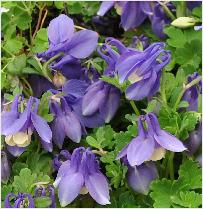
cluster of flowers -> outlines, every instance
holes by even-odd
[[[98,34],[90,30],[82,30],[74,33],[74,22],[67,16],[62,14],[50,22],[48,29],[49,49],[37,55],[43,63],[52,58],[53,62],[49,65],[53,75],[53,82],[58,89],[49,83],[40,89],[39,96],[44,91],[48,91],[53,95],[49,98],[49,109],[55,118],[49,125],[38,113],[40,99],[31,96],[28,101],[20,94],[15,96],[9,111],[4,110],[2,114],[2,128],[1,132],[5,137],[6,148],[12,155],[18,156],[24,152],[30,143],[32,134],[35,130],[40,137],[43,148],[47,151],[52,152],[54,142],[61,150],[66,136],[76,143],[80,142],[82,135],[86,135],[86,128],[95,128],[111,121],[119,107],[121,93],[119,89],[112,85],[99,79],[101,75],[94,69],[82,68],[81,59],[86,58],[97,48]],[[134,44],[141,44],[143,50],[136,50],[133,46],[127,47],[114,38],[107,38],[105,42],[98,50],[99,55],[106,61],[107,65],[103,75],[114,78],[118,76],[120,84],[127,81],[126,98],[130,100],[140,100],[153,96],[159,89],[162,69],[170,62],[170,52],[164,49],[164,43],[154,43],[150,45],[146,36],[135,37]],[[145,115],[141,115],[138,120],[138,136],[131,141],[119,154],[117,159],[121,158],[128,167],[127,179],[133,189],[144,194],[148,192],[149,183],[158,176],[155,164],[147,161],[156,161],[164,157],[166,151],[181,152],[187,149],[176,137],[161,129],[156,114],[150,113]],[[102,205],[110,203],[108,183],[106,177],[100,172],[98,159],[89,148],[80,147],[75,149],[71,155],[68,151],[64,150],[54,159],[53,164],[58,173],[54,186],[59,188],[59,199],[62,207],[70,203],[80,194],[89,193],[95,201]],[[139,26],[152,11],[149,3],[136,2],[118,3],[110,4],[122,6],[122,24],[125,29]],[[5,207],[11,207],[10,202],[11,197],[15,199],[15,208],[22,205],[28,200],[29,206],[33,206],[33,198],[28,194],[9,194],[6,199]],[[191,109],[196,108],[200,88],[199,84],[188,89],[182,99],[188,101]],[[8,160],[4,152],[2,167],[4,181],[9,176],[10,170]],[[135,14],[140,18],[128,17],[131,13],[126,12],[126,8],[140,10]],[[52,207],[55,207],[53,187],[49,187],[49,196],[52,200]],[[188,77],[188,83],[197,78],[198,74]],[[150,20],[157,24],[158,19],[155,14]],[[98,14],[104,14],[104,2]],[[46,192],[43,188],[40,196],[47,196]],[[63,163],[60,159],[61,156],[66,159]],[[129,19],[139,21],[131,23]],[[146,122],[147,129],[142,124]]]
[[[104,1],[101,5],[99,10],[97,14],[101,16],[105,15],[112,7],[115,7],[116,11],[120,16],[121,14],[121,25],[127,32],[127,30],[136,28],[142,24],[148,17],[151,23],[152,31],[161,39],[166,38],[166,36],[163,31],[163,30],[166,25],[171,23],[173,14],[176,10],[176,9],[172,2],[163,2],[163,3],[151,1]],[[201,2],[195,1],[187,1],[187,6],[189,10],[191,10],[195,7],[201,5]],[[170,14],[166,14],[166,7]]]

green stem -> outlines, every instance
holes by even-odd
[[[22,79],[25,84],[26,84],[29,89],[30,95],[31,97],[33,95],[33,91],[31,86],[27,80],[23,77],[20,79]]]
[[[44,62],[43,68],[43,72],[42,72],[45,77],[51,82],[52,82],[52,74],[50,73],[49,64],[50,64],[55,60],[65,54],[62,52],[60,52],[60,53],[56,55],[51,58],[45,63]]]
[[[165,74],[163,73],[161,80],[161,85],[160,90],[161,98],[164,104],[166,105],[167,104],[167,100],[166,95],[164,82],[165,83],[164,81],[165,79]]]
[[[198,77],[191,82],[186,85],[185,84],[185,88],[184,86],[178,97],[174,106],[174,110],[176,110],[177,109],[180,102],[186,90],[187,90],[198,83],[200,80],[201,82],[202,77],[200,76]]]
[[[140,113],[133,100],[131,100],[130,103],[133,109],[137,116],[141,115],[140,114]]]
[[[186,15],[186,2],[185,1],[182,1],[178,2],[178,4],[176,10],[176,14],[177,18],[180,17],[185,17]]]
[[[167,15],[169,17],[173,20],[177,19],[176,18],[170,10],[166,5],[165,3],[159,2],[159,4],[163,7],[164,11]]]
[[[174,169],[173,162],[174,156],[174,152],[171,152],[169,158],[169,172],[171,180],[174,180]]]

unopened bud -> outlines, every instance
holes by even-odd
[[[196,21],[194,18],[190,17],[180,17],[178,18],[171,23],[171,25],[172,25],[179,28],[185,28],[190,27],[195,25]]]

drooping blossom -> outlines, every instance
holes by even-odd
[[[138,136],[133,139],[129,144],[125,146],[118,156],[117,159],[124,158],[122,157],[127,156],[128,163],[132,166],[138,166],[142,164],[143,162],[151,160],[154,161],[162,159],[165,155],[166,150],[168,150],[174,152],[181,152],[185,150],[186,150],[186,148],[181,141],[176,138],[176,137],[165,131],[161,129],[157,118],[154,113],[148,113],[148,114],[140,116],[138,119]],[[144,128],[143,122],[146,121],[147,129]]]
[[[144,2],[132,1],[133,2],[127,1],[120,2],[118,1],[113,1],[105,2],[106,1],[102,2],[101,6],[98,12],[97,13],[98,15],[103,16],[108,10],[114,6],[116,9],[118,14],[121,15],[121,24],[124,29],[125,30],[129,30],[129,29],[138,27],[140,24],[144,22],[144,21],[148,16],[151,12],[151,8],[149,3],[148,2]]]
[[[72,154],[71,159],[63,162],[59,169],[57,177],[54,183],[54,187],[58,187],[59,191],[59,200],[62,207],[64,207],[69,204],[81,193],[85,193],[89,192],[89,193],[96,202],[102,205],[110,204],[109,199],[110,199],[109,195],[109,191],[108,184],[106,177],[100,172],[98,160],[97,161],[96,157],[89,148],[87,149],[81,147],[75,149]]]
[[[51,201],[51,204],[47,207],[50,208],[56,208],[56,201],[54,187],[51,185],[46,186],[48,187],[40,186],[35,189],[35,198],[42,197],[49,197]]]
[[[147,48],[143,51],[138,51],[132,50],[120,56],[115,68],[118,73],[120,84],[127,80],[131,83],[126,90],[126,95],[127,99],[132,100],[141,100],[147,97],[151,97],[159,90],[161,73],[162,69],[169,63],[171,57],[170,52],[164,49],[164,43],[154,43]]]
[[[65,54],[59,58],[55,62],[50,65],[51,68],[55,70],[60,70],[64,76],[68,77],[68,79],[79,78],[80,74],[81,66],[79,59],[82,59],[87,57],[93,52],[97,45],[98,38],[98,34],[96,32],[89,30],[82,30],[74,33],[74,24],[72,19],[65,15],[63,13],[57,17],[53,19],[50,23],[48,27],[48,31],[49,49],[42,53],[38,54],[38,57],[41,57],[46,60],[56,55],[61,52]]]
[[[202,25],[198,25],[200,26],[194,26],[194,30],[199,31],[197,30],[202,30]]]
[[[11,148],[12,152],[11,153],[21,154],[24,149],[30,144],[31,140],[31,136],[34,130],[36,130],[40,137],[42,145],[43,145],[44,149],[48,151],[52,151],[52,143],[51,141],[52,137],[52,133],[46,121],[36,113],[38,112],[39,101],[37,98],[31,97],[28,100],[26,108],[21,112],[18,111],[20,105],[23,101],[19,102],[20,97],[22,101],[22,96],[17,94],[13,101],[11,108],[11,110],[7,112],[3,112],[1,117],[2,123],[1,131],[2,135],[5,135],[5,141],[8,146],[7,149],[10,151],[9,147],[13,147]],[[21,150],[18,150],[19,147]],[[16,151],[14,150],[17,149]]]
[[[167,37],[163,30],[165,27],[165,26],[170,24],[172,20],[165,12],[162,6],[159,2],[153,2],[153,15],[149,15],[149,18],[151,22],[152,31],[153,31],[155,35],[161,39],[163,39]],[[175,8],[172,2],[169,2],[165,4],[172,13],[175,12]]]
[[[70,151],[65,150],[61,150],[59,154],[55,155],[53,161],[52,160],[53,167],[55,171],[58,171],[60,167],[64,161],[70,160],[71,156],[72,155],[68,152]]]
[[[187,111],[198,111],[198,100],[199,94],[202,94],[202,81],[199,81],[199,83],[195,85],[194,85],[185,91],[185,92],[182,99],[183,101],[187,101],[189,104],[188,108],[187,106]],[[196,72],[192,73],[194,74],[188,76],[188,83],[192,82],[195,79],[201,76]]]
[[[158,172],[156,166],[154,162],[146,162],[148,163],[144,163],[138,166],[133,166],[133,167],[129,165],[128,167],[127,176],[127,181],[130,187],[136,192],[146,195],[148,194],[149,190],[150,183],[154,180],[158,178]]]
[[[54,119],[51,123],[50,125],[53,135],[53,142],[61,149],[63,145],[65,137],[69,137],[73,142],[79,143],[82,135],[86,133],[84,125],[81,122],[78,116],[77,116],[69,103],[67,103],[66,99],[62,96],[55,98],[54,94],[53,96],[50,100],[49,104],[50,108],[50,112],[54,115]],[[75,82],[71,82],[72,85]],[[58,91],[55,92],[58,93]]]
[[[171,20],[167,15],[162,7],[158,2],[136,1],[125,1],[121,2],[117,1],[112,2],[112,1],[107,2],[103,1],[100,8],[97,13],[98,15],[103,16],[108,10],[114,6],[115,7],[118,14],[121,15],[121,24],[125,31],[126,30],[133,29],[140,26],[148,17],[151,22],[152,26],[152,30],[158,37],[162,39],[166,37],[166,36],[163,31],[164,27],[171,22]],[[166,4],[166,5],[171,12],[175,12],[175,8],[174,5],[170,2]]]
[[[197,152],[197,150],[201,147],[202,141],[202,124],[201,121],[198,125],[197,129],[193,131],[189,134],[189,138],[184,142],[186,143],[184,143],[188,150],[187,154],[188,153],[190,155],[192,155]]]
[[[5,208],[35,208],[34,200],[31,194],[25,193],[19,193],[18,195],[12,194],[14,193],[10,193],[6,196],[4,204]],[[11,204],[11,200],[14,200],[14,205]]]
[[[1,182],[7,182],[10,176],[11,170],[10,163],[7,155],[5,151],[1,151]]]

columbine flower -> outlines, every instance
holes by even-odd
[[[151,22],[152,31],[161,39],[162,39],[166,38],[166,34],[163,31],[163,30],[166,25],[170,24],[172,20],[168,16],[165,12],[162,6],[161,6],[159,2],[153,2],[153,9],[152,15],[149,15],[149,18]],[[170,2],[169,1],[166,5],[171,12],[174,12],[175,10],[175,9],[174,5]]]
[[[16,195],[12,193],[11,193],[6,196],[4,204],[5,208],[33,208],[35,207],[34,203],[34,199],[33,198],[30,194],[26,193],[20,193],[17,195]],[[13,207],[11,204],[11,200],[14,199],[14,203]]]
[[[128,166],[127,176],[127,180],[130,187],[136,192],[146,195],[148,194],[149,190],[150,183],[157,178],[158,178],[158,174],[157,169],[155,163],[151,162],[147,162],[147,163],[140,164],[142,165],[131,167],[133,166]]]
[[[141,100],[146,97],[150,97],[154,95],[159,89],[160,83],[161,72],[165,65],[169,63],[171,55],[169,51],[164,50],[164,43],[154,43],[147,48],[143,51],[130,51],[121,55],[116,65],[116,70],[118,73],[120,84],[127,80],[131,82],[131,84],[126,90],[126,95],[127,99],[132,100]]]
[[[192,11],[195,7],[197,7],[201,6],[202,2],[200,1],[188,1],[186,2],[188,9]]]
[[[57,177],[54,183],[54,186],[59,188],[59,198],[61,206],[64,207],[72,202],[80,193],[84,193],[88,192],[96,202],[102,205],[110,204],[109,199],[109,193],[108,184],[105,176],[99,171],[99,167],[98,162],[94,154],[88,149],[81,147],[80,148],[76,148],[73,152],[70,160],[63,162],[59,170]]]
[[[62,73],[70,79],[75,78],[79,78],[80,74],[81,66],[79,59],[85,58],[89,56],[93,52],[97,45],[98,38],[98,34],[96,32],[89,30],[82,30],[74,33],[74,24],[72,19],[65,15],[61,14],[50,22],[48,29],[49,49],[46,51],[38,55],[38,57],[42,57],[45,59],[52,57],[60,52],[64,52],[64,55],[60,58],[56,60],[56,62],[51,65],[51,68],[62,71]]]
[[[201,80],[198,84],[194,85],[190,88],[186,90],[183,96],[182,100],[187,101],[189,103],[189,107],[187,107],[187,111],[197,111],[198,109],[198,97],[200,93],[201,95],[202,91],[202,82]],[[197,72],[193,73],[194,74],[188,76],[188,83],[192,82],[195,79],[199,77],[199,74]]]
[[[81,112],[77,111],[81,116],[82,121],[84,122],[85,126],[91,128],[102,125],[104,122],[108,123],[112,119],[116,112],[119,106],[120,102],[120,92],[117,88],[112,85],[100,80],[91,85],[87,88],[81,102]],[[92,118],[93,120],[90,119]]]
[[[117,158],[118,159],[123,158],[121,157],[127,156],[128,161],[131,166],[140,165],[145,161],[149,161],[150,160],[154,161],[159,160],[164,157],[165,153],[165,150],[169,150],[173,152],[181,152],[185,150],[187,150],[186,149],[182,142],[177,139],[176,137],[165,131],[161,129],[157,118],[153,113],[150,113],[144,116],[140,116],[138,120],[138,128],[139,132],[137,137],[135,138],[126,146],[124,148],[119,154]],[[146,121],[147,125],[147,131],[145,128],[144,130],[143,121]]]
[[[32,133],[35,129],[41,138],[41,142],[45,150],[52,151],[52,141],[51,143],[52,134],[51,130],[48,125],[46,121],[38,115],[37,114],[38,109],[39,101],[37,98],[31,97],[30,98],[27,103],[27,106],[21,114],[18,110],[19,104],[19,99],[20,95],[17,95],[14,100],[12,104],[11,111],[7,112],[3,112],[2,117],[2,134],[6,136],[5,139],[6,144],[12,147],[26,148],[30,143]]]
[[[202,142],[202,124],[200,121],[200,125],[199,123],[197,129],[193,131],[189,134],[189,138],[185,141],[185,145],[188,149],[188,154],[191,155],[195,153],[201,146]]]
[[[54,100],[54,96],[53,96],[49,104],[50,108],[50,112],[54,115],[54,119],[51,123],[50,125],[52,130],[54,143],[61,149],[62,147],[64,142],[65,136],[69,137],[73,142],[79,143],[82,135],[84,133],[86,133],[85,129],[83,125],[80,121],[80,120],[73,110],[64,97],[59,97],[55,99]]]
[[[7,155],[5,151],[1,151],[1,181],[3,182],[7,182],[10,176],[11,170],[10,163],[8,159]]]
[[[199,31],[197,30],[202,30],[202,25],[198,25],[200,26],[194,26],[194,30]]]
[[[59,154],[55,155],[53,161],[53,166],[54,170],[58,171],[60,167],[64,161],[70,160],[71,156],[71,154],[66,150],[61,150]]]
[[[125,31],[126,30],[138,27],[140,24],[144,22],[144,21],[152,11],[149,3],[148,2],[144,2],[132,1],[133,2],[127,1],[120,2],[118,1],[111,1],[107,2],[103,1],[101,5],[99,10],[97,13],[98,15],[103,16],[108,10],[114,6],[116,9],[118,14],[121,15],[121,24]]]
[[[56,201],[54,187],[52,185],[48,185],[48,187],[44,188],[46,187],[40,186],[35,189],[35,198],[40,197],[49,197],[51,200],[51,205],[50,203],[49,208],[56,208]]]

